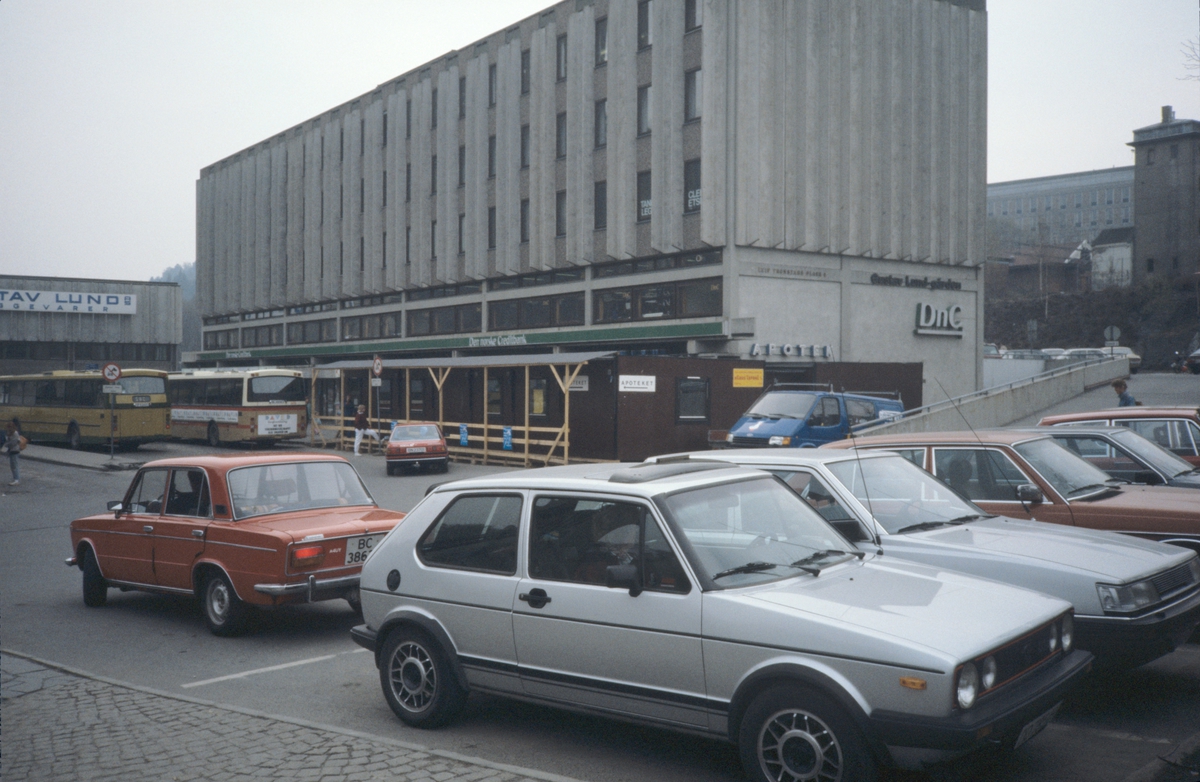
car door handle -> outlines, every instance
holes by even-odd
[[[149,525],[144,525],[142,529],[144,533],[149,533],[153,532],[153,526]]]
[[[552,601],[543,589],[536,588],[527,593],[523,593],[519,594],[519,600],[527,602],[531,608],[541,608]]]
[[[203,530],[198,529],[194,529],[190,532],[192,536],[198,538],[203,538],[205,534]]]

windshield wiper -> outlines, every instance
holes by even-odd
[[[969,514],[952,519],[944,520],[927,521],[907,526],[897,530],[896,534],[900,534],[911,531],[919,531],[931,529],[943,526],[959,525],[970,521],[992,517],[991,515],[983,514]]]
[[[722,571],[712,576],[713,580],[719,579],[731,575],[759,572],[776,568],[781,564],[762,561],[753,561],[739,566]]]
[[[817,567],[811,567],[810,564],[830,557],[841,555],[848,557],[854,556],[861,560],[865,557],[865,552],[858,551],[852,552],[840,550],[820,550],[803,558],[790,563],[790,567],[796,568],[804,571],[814,576],[820,576],[821,569]]]

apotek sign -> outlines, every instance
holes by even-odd
[[[940,308],[928,303],[918,303],[914,333],[919,335],[963,337],[963,325],[962,320],[963,306],[955,304]]]

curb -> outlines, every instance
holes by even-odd
[[[498,763],[446,750],[431,749],[422,745],[331,725],[194,698],[117,680],[71,667],[63,664],[45,660],[16,650],[0,647],[0,654],[9,655],[75,676],[154,696],[236,713],[252,717],[277,721],[302,727],[380,743],[406,750],[425,753],[437,757],[487,768],[547,782],[584,782],[574,778],[528,768]]]
[[[1185,739],[1170,752],[1159,756],[1125,778],[1122,782],[1155,782],[1161,779],[1165,779],[1167,774],[1177,771],[1181,768],[1179,761],[1200,750],[1200,731]]]
[[[99,466],[84,464],[64,458],[56,458],[52,456],[36,455],[31,455],[22,452],[21,459],[36,462],[86,469],[98,472],[131,471],[139,469],[146,462],[108,461]]]

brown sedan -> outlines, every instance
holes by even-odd
[[[857,447],[895,451],[932,473],[991,514],[1125,533],[1200,550],[1200,505],[1193,489],[1123,485],[1050,438],[1025,431],[987,430],[975,432],[917,433],[860,437],[823,446],[829,448]]]
[[[207,624],[214,634],[228,636],[243,632],[252,606],[266,607],[328,599],[344,598],[358,611],[360,570],[369,552],[406,514],[379,509],[351,464],[341,457],[318,454],[256,454],[167,459],[148,463],[136,475],[122,500],[108,503],[110,512],[77,519],[69,525],[74,555],[65,562],[82,570],[84,602],[90,606],[104,606],[109,587],[195,596],[202,604]]]

